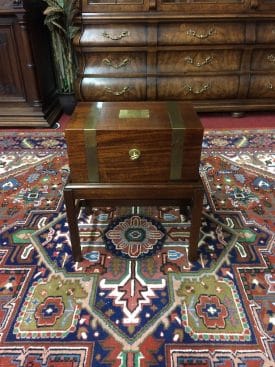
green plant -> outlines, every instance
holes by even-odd
[[[74,91],[75,69],[75,60],[73,51],[72,40],[79,30],[79,27],[74,26],[74,18],[78,11],[77,4],[77,0],[44,0],[48,5],[44,11],[45,19],[45,24],[48,28],[50,30],[52,42],[53,55],[56,72],[57,85],[60,93],[70,93]]]

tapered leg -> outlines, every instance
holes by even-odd
[[[203,202],[204,191],[202,186],[201,190],[200,188],[194,191],[193,198],[191,213],[191,221],[190,240],[190,244],[189,249],[188,258],[190,262],[196,261],[198,258],[198,246],[200,231]]]
[[[74,261],[78,261],[78,262],[83,260],[81,250],[79,231],[78,224],[78,209],[76,205],[75,204],[75,200],[72,189],[68,189],[65,185],[64,192],[64,200],[66,207],[68,225],[69,225],[70,238],[71,240],[72,252]]]

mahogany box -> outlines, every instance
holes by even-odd
[[[203,127],[191,103],[183,102],[144,101],[140,102],[110,102],[78,103],[65,130],[68,152],[71,182],[78,183],[96,182],[107,183],[141,183],[178,181],[183,182],[197,181],[199,177],[199,167],[203,134]]]

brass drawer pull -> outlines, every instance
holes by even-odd
[[[111,88],[107,87],[105,89],[106,92],[116,96],[120,96],[126,93],[129,89],[129,88],[130,87],[126,86],[124,87],[123,88],[123,89],[119,91],[113,91]]]
[[[204,33],[198,33],[194,30],[191,29],[187,30],[186,34],[190,36],[192,36],[199,39],[206,39],[212,36],[216,33],[215,29],[211,28],[208,32]]]
[[[266,84],[266,88],[275,92],[275,90],[272,83],[270,81]]]
[[[138,160],[140,158],[141,154],[140,150],[135,148],[131,149],[129,151],[129,156],[131,160]]]
[[[193,88],[191,85],[187,84],[184,85],[184,88],[187,89],[187,95],[188,93],[197,94],[195,95],[201,94],[208,90],[210,87],[210,83],[209,83],[202,85],[202,87],[198,89]]]
[[[125,37],[127,37],[131,34],[127,31],[123,31],[121,34],[117,35],[111,35],[105,31],[102,34],[103,37],[113,40],[120,40]]]
[[[195,59],[190,56],[186,56],[184,60],[186,61],[186,63],[193,65],[196,67],[200,68],[201,67],[208,64],[211,64],[214,58],[213,56],[208,56],[203,60],[200,62],[195,62]]]
[[[270,54],[267,58],[267,59],[269,62],[274,64],[275,62],[275,56],[272,54]]]
[[[109,58],[106,58],[101,61],[106,65],[111,67],[115,69],[119,69],[125,67],[129,64],[130,60],[129,58],[125,58],[123,61],[118,64],[113,63]]]

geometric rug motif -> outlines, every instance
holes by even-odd
[[[133,216],[128,216],[117,218],[111,221],[103,233],[103,240],[107,249],[109,249],[114,255],[132,259],[139,259],[146,256],[150,256],[162,247],[166,235],[165,230],[159,221],[154,220],[154,219],[139,215],[131,215]]]
[[[275,289],[274,203],[274,138],[272,131],[246,131],[205,133],[200,171],[205,189],[204,207],[199,245],[199,260],[189,264],[188,257],[190,220],[175,207],[142,207],[130,208],[96,207],[87,213],[84,207],[79,216],[80,236],[84,259],[81,263],[73,263],[62,189],[68,176],[68,163],[64,136],[60,133],[1,133],[0,138],[0,189],[1,235],[0,264],[0,366],[105,367],[152,367],[231,366],[258,367],[274,366],[275,344],[274,299]],[[165,240],[160,248],[149,256],[135,259],[115,255],[106,248],[103,237],[108,226],[119,218],[129,216],[149,218],[160,223],[166,232]]]

